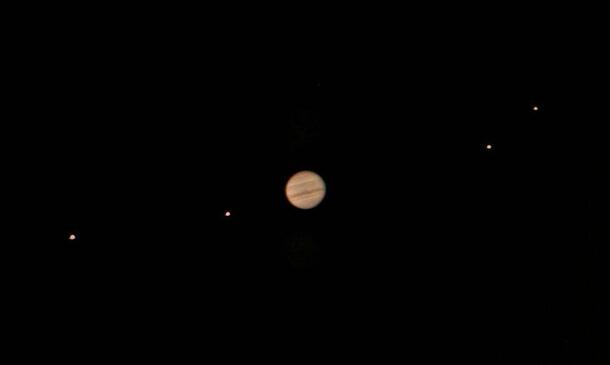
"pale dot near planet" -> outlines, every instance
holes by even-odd
[[[288,200],[294,207],[301,209],[312,209],[319,205],[325,197],[326,193],[326,185],[323,179],[317,174],[311,171],[302,171],[293,175],[288,181],[285,188],[285,193]]]

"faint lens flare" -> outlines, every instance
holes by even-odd
[[[314,208],[320,204],[326,195],[326,185],[323,179],[317,174],[311,171],[301,171],[292,176],[288,181],[285,190],[285,195],[290,203],[297,208],[302,209],[310,209]]]
[[[321,264],[321,248],[313,237],[307,234],[297,234],[288,239],[285,246],[287,258],[290,264],[294,269],[301,270],[313,269]]]

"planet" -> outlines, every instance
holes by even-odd
[[[320,204],[326,195],[326,185],[323,179],[317,174],[311,171],[302,171],[293,175],[288,181],[285,189],[285,193],[288,200],[294,207],[301,209],[310,209],[314,208]]]

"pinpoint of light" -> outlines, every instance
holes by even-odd
[[[324,180],[317,174],[311,171],[301,171],[292,176],[289,180],[285,188],[285,193],[288,200],[294,207],[301,209],[310,209],[314,208],[320,204],[324,198],[326,193],[326,186]]]
[[[231,216],[231,212],[229,211],[225,211],[224,216],[226,217],[230,217]]]
[[[77,238],[78,237],[74,234],[70,234],[68,237],[69,240],[71,241],[75,241]]]
[[[539,111],[539,107],[537,106],[533,106],[532,109],[534,111]]]
[[[490,144],[488,144],[484,147],[488,150],[494,149],[492,148],[494,147]]]

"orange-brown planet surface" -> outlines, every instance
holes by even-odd
[[[291,177],[288,182],[285,189],[286,197],[292,205],[300,209],[310,209],[319,205],[325,197],[326,191],[326,186],[324,180],[317,174],[311,171],[301,171]]]

